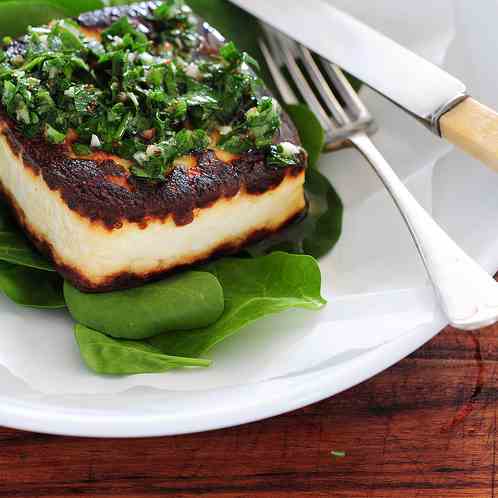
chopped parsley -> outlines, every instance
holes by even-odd
[[[262,97],[257,106],[253,107],[246,112],[243,120],[231,132],[227,134],[220,140],[220,144],[225,150],[235,153],[240,153],[245,152],[253,148],[263,148],[271,146],[273,139],[281,124],[279,112],[276,108],[275,101],[269,97]]]
[[[125,17],[119,19],[101,33],[100,40],[86,38],[73,20],[58,20],[47,26],[31,28],[21,42],[4,39],[0,54],[0,104],[27,137],[41,134],[53,144],[71,143],[74,154],[86,156],[97,150],[119,155],[132,161],[131,173],[138,177],[161,181],[174,166],[175,160],[184,155],[213,146],[238,154],[257,149],[265,152],[268,164],[281,167],[296,164],[300,149],[273,144],[281,122],[279,108],[273,98],[262,96],[262,83],[257,76],[258,63],[246,53],[239,51],[234,43],[226,43],[217,54],[204,54],[197,30],[198,21],[183,0],[167,0],[155,8],[148,21],[155,29],[149,30]]]
[[[302,150],[301,148],[293,144],[286,142],[275,145],[271,145],[268,150],[268,154],[267,159],[268,164],[284,166],[289,166],[297,164],[297,159]]]
[[[344,451],[337,451],[335,450],[330,452],[331,456],[335,458],[344,458],[346,456],[346,452]]]

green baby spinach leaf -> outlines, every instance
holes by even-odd
[[[153,285],[164,286],[164,292],[154,292],[151,301],[147,294],[149,285],[140,289],[97,295],[81,294],[67,283],[64,289],[74,317],[87,325],[116,336],[137,339],[165,332],[160,336],[150,339],[150,345],[133,341],[113,339],[78,324],[76,336],[86,363],[96,371],[103,373],[142,373],[146,371],[162,371],[173,366],[206,366],[185,358],[173,358],[163,355],[154,346],[166,352],[181,355],[201,355],[248,324],[267,314],[279,312],[291,307],[320,308],[325,302],[320,295],[320,273],[315,261],[309,257],[278,253],[252,260],[240,259],[224,259],[207,267],[212,279],[218,278],[225,289],[225,311],[217,322],[223,308],[223,295],[218,283],[197,280],[196,285],[185,284],[173,291],[182,275]],[[40,24],[52,18],[67,16],[95,8],[92,1],[52,0],[0,1],[0,34],[15,36],[24,31],[28,25]],[[244,50],[263,62],[257,41],[261,28],[256,20],[225,0],[189,0],[194,10]],[[311,215],[318,214],[305,236],[301,236],[299,252],[312,251],[312,245],[306,242],[315,232],[324,235],[319,250],[324,251],[327,243],[332,246],[337,235],[329,236],[325,228],[339,226],[341,203],[326,179],[310,169],[308,173],[307,186]],[[303,105],[291,107],[288,111],[298,126],[303,144],[308,151],[311,167],[315,164],[323,145],[323,131],[310,111]],[[53,269],[48,262],[33,261],[33,255],[16,239],[7,244],[2,252],[0,239],[0,260],[3,252],[10,261],[46,269]],[[262,74],[267,83],[272,82],[266,67],[262,63]],[[109,0],[104,4],[128,3]],[[320,200],[318,204],[311,202],[314,197]],[[3,232],[18,233],[16,229]],[[180,331],[189,327],[195,330]]]
[[[36,250],[25,237],[19,227],[17,226],[4,203],[0,202],[0,260],[19,265],[52,272],[55,271],[53,265]]]
[[[29,25],[37,26],[46,23],[52,19],[70,16],[67,10],[56,2],[48,0],[7,0],[0,3],[0,38],[7,36],[15,37],[24,33]]]
[[[317,170],[309,169],[306,174],[305,191],[308,203],[308,212],[306,216],[275,234],[270,236],[262,241],[247,248],[246,252],[255,257],[270,253],[277,250],[297,254],[308,254],[318,259],[330,252],[339,240],[342,231],[343,207],[341,200],[327,178]]]
[[[100,9],[108,5],[110,2],[99,0],[47,0],[51,3],[58,6],[58,8],[62,9],[66,12],[71,16],[75,16],[83,12]],[[23,4],[24,2],[27,0],[23,0]],[[126,3],[132,3],[131,1]]]
[[[237,332],[245,326],[267,315],[280,312],[294,307],[318,310],[327,302],[320,295],[321,279],[320,270],[315,260],[309,256],[293,255],[282,253],[274,253],[267,256],[254,259],[226,258],[206,266],[205,270],[217,277],[223,287],[225,302],[225,311],[218,321],[207,327],[189,331],[167,332],[148,341],[166,354],[197,357],[204,354],[220,342]]]
[[[31,307],[52,309],[57,308],[62,308],[66,307],[62,289],[63,282],[61,277],[55,273],[51,273],[26,267],[15,265],[0,261],[0,291],[13,301],[18,304]]]
[[[170,330],[186,330],[208,326],[218,320],[224,308],[223,290],[215,276],[205,272],[189,271],[169,278],[165,280],[149,284],[136,288],[99,294],[82,293],[66,281],[64,287],[64,294],[69,310],[75,321],[113,337],[137,340],[151,337]]]
[[[317,118],[309,108],[301,104],[287,107],[287,111],[293,120],[298,130],[302,144],[308,154],[309,167],[306,173],[305,190],[308,203],[308,215],[302,222],[290,227],[279,236],[285,240],[289,251],[308,254],[316,258],[320,258],[329,252],[336,245],[342,232],[343,206],[339,196],[326,177],[314,169],[324,147],[325,141],[325,134]]]
[[[44,24],[51,20],[77,15],[83,12],[99,9],[108,6],[117,5],[125,3],[133,3],[133,1],[105,0],[0,0],[0,38],[4,36],[9,36],[16,37],[26,32],[28,26],[36,26]]]
[[[305,105],[300,105],[287,106],[287,111],[293,120],[298,130],[302,144],[308,154],[308,169],[306,173],[305,190],[308,203],[308,211],[307,216],[274,235],[250,247],[247,252],[253,256],[259,256],[278,250],[299,254],[308,254],[316,258],[320,258],[329,252],[335,245],[339,239],[342,230],[343,206],[340,198],[326,177],[320,173],[315,168],[316,163],[322,152],[325,139],[323,129],[314,114]]]
[[[309,168],[306,173],[305,190],[308,203],[308,215],[302,222],[282,233],[290,252],[304,253],[319,258],[331,251],[338,241],[342,232],[343,206],[341,199],[327,178],[318,171],[315,167],[324,147],[325,141],[325,134],[318,120],[311,110],[304,105],[289,105],[287,109],[298,130],[303,146],[308,153]]]
[[[29,25],[35,26],[44,24],[53,19],[77,15],[83,12],[94,10],[108,6],[135,3],[131,0],[1,0],[0,5],[0,36],[17,36],[24,33]],[[233,41],[244,50],[262,59],[255,34],[260,32],[258,22],[253,17],[234,5],[225,0],[189,0],[188,3],[194,11],[222,32],[224,36]]]
[[[0,234],[0,260],[23,266],[51,272],[55,271],[53,265],[34,249],[21,233],[11,232],[2,232]]]
[[[75,335],[83,360],[90,369],[99,374],[126,375],[164,372],[173,368],[186,367],[206,367],[210,365],[210,360],[169,356],[147,343],[136,341],[114,339],[79,324],[75,324]]]
[[[342,231],[343,211],[343,205],[340,198],[326,177],[316,170],[309,170],[307,173],[305,188],[309,204],[309,212],[307,217],[303,222],[301,227],[302,249],[304,253],[312,255],[317,259],[325,255],[335,246],[339,239]]]
[[[325,142],[325,133],[314,113],[308,107],[303,104],[286,106],[286,110],[298,130],[302,145],[308,154],[308,168],[314,168],[323,150]]]

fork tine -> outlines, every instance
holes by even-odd
[[[341,69],[336,65],[322,58],[321,59],[326,71],[332,82],[342,98],[354,114],[357,119],[368,120],[370,119],[370,114],[368,110],[361,100],[349,81],[346,77]]]
[[[277,66],[280,67],[284,65],[284,61],[282,55],[282,50],[279,42],[275,35],[277,31],[269,25],[261,21],[260,25],[262,28],[266,38],[267,46],[269,49]]]
[[[333,150],[347,146],[350,138],[354,133],[360,131],[370,133],[376,130],[372,117],[347,79],[340,68],[322,58],[317,62],[312,52],[268,25],[262,24],[266,40],[260,40],[260,46],[276,85],[284,101],[288,104],[293,104],[303,99],[317,118],[325,132],[325,149]],[[283,66],[287,69],[294,85],[290,85],[286,76],[282,70]],[[296,88],[300,94],[295,93]]]
[[[315,95],[313,91],[295,60],[293,53],[296,49],[296,46],[292,42],[282,35],[277,33],[274,35],[280,42],[284,62],[292,78],[303,98],[312,111],[316,114],[324,130],[329,131],[333,128],[332,122]]]
[[[351,121],[342,106],[333,93],[319,68],[308,49],[300,45],[299,48],[302,61],[324,102],[340,126],[348,125]]]
[[[259,45],[266,62],[275,84],[284,102],[288,105],[296,104],[299,102],[296,96],[280,69],[277,63],[270,52],[270,50],[264,41],[260,39],[259,41]]]

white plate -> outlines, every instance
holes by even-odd
[[[216,364],[208,371],[185,371],[112,379],[91,374],[82,366],[71,332],[71,322],[65,314],[21,309],[0,298],[0,425],[52,433],[91,436],[140,436],[176,434],[220,428],[253,421],[295,409],[335,394],[365,380],[405,357],[435,335],[445,325],[407,232],[386,194],[361,158],[351,150],[324,157],[320,168],[333,180],[346,205],[344,234],[336,250],[321,262],[324,278],[324,293],[330,304],[320,313],[293,311],[262,321],[217,348],[213,355]],[[498,217],[498,175],[454,151],[370,90],[363,94],[382,128],[375,140],[421,202],[470,254],[493,273],[498,267],[498,236],[495,230]],[[352,0],[333,0],[335,4],[348,9],[438,63],[466,81],[475,97],[498,109],[498,69],[493,62],[498,39],[493,20],[498,19],[498,4],[493,0],[480,0],[478,10],[465,0],[418,1],[416,6],[395,0],[377,0],[373,9]]]

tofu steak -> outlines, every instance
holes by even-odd
[[[125,17],[134,32],[145,34],[153,49],[137,54],[143,61],[137,66],[144,76],[135,85],[145,88],[133,95],[109,68],[100,48],[84,62],[90,73],[81,77],[85,86],[100,69],[110,86],[116,85],[116,103],[131,124],[134,109],[145,109],[141,132],[137,122],[111,140],[96,132],[101,123],[92,123],[92,117],[99,109],[87,107],[82,118],[74,124],[72,113],[64,123],[56,114],[49,114],[44,125],[41,110],[34,120],[21,104],[7,100],[5,82],[0,107],[0,186],[19,223],[39,250],[51,258],[60,274],[81,290],[99,292],[134,286],[176,269],[220,255],[238,251],[247,244],[271,234],[301,215],[305,207],[303,184],[306,159],[293,124],[270,97],[243,95],[231,113],[221,110],[223,83],[212,83],[213,103],[206,97],[211,117],[199,125],[191,117],[198,109],[189,89],[204,86],[202,71],[208,71],[207,82],[215,81],[211,75],[224,70],[238,74],[233,62],[238,55],[225,49],[225,60],[218,54],[222,41],[214,30],[198,20],[181,4],[178,12],[188,15],[188,23],[194,23],[198,41],[185,59],[176,62],[177,89],[172,97],[166,90],[161,106],[170,109],[173,101],[183,108],[174,110],[176,116],[187,106],[186,113],[175,121],[170,118],[170,127],[159,140],[158,107],[147,108],[150,100],[148,79],[155,68],[170,65],[173,42],[157,35],[168,23],[159,24],[153,12],[162,6],[156,2],[139,5],[105,9],[80,16],[68,29],[78,28],[77,39],[99,44],[103,33]],[[13,42],[5,48],[6,58],[26,72],[26,39]],[[48,92],[72,102],[74,78],[72,74],[65,90],[48,81]],[[278,114],[279,121],[271,136],[262,137],[262,115]],[[106,34],[108,43],[126,44],[126,34]],[[44,41],[51,36],[49,27],[35,34]],[[41,83],[36,82],[30,93],[33,99]],[[44,66],[32,78],[43,79]],[[239,66],[246,72],[248,63],[244,59]],[[107,53],[119,50],[108,45]],[[196,135],[196,126],[205,130]],[[124,144],[133,149],[124,153]],[[178,44],[184,50],[185,40]],[[202,61],[212,64],[207,69]]]

